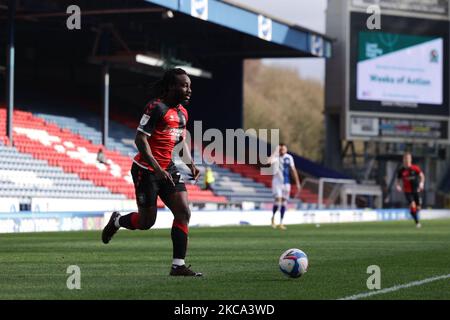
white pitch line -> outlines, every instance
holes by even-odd
[[[448,275],[443,275],[425,279],[424,280],[416,281],[401,285],[397,285],[389,288],[358,294],[338,299],[336,300],[356,300],[361,298],[365,298],[371,296],[376,295],[397,291],[401,289],[417,286],[436,281],[450,278],[450,274],[446,274]]]

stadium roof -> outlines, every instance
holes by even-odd
[[[192,61],[223,57],[249,58],[300,57],[331,57],[331,40],[326,36],[239,5],[231,1],[208,0],[110,0],[106,1],[80,0],[44,0],[38,1],[24,0],[17,3],[16,22],[37,23],[48,31],[63,32],[69,15],[66,11],[70,5],[78,5],[81,10],[82,33],[108,24],[113,26],[123,40],[129,47],[126,51],[139,52],[155,52],[159,53],[163,50],[184,61]],[[0,10],[0,24],[6,22],[6,10]],[[7,0],[0,0],[0,7],[7,8]]]
[[[189,16],[195,19],[200,23],[205,22],[210,23],[210,28],[223,27],[221,32],[242,39],[241,48],[229,47],[230,54],[243,55],[250,57],[331,57],[331,39],[322,34],[282,20],[271,16],[265,13],[259,12],[230,0],[181,0],[145,0],[146,2],[158,5]],[[236,49],[241,50],[236,54]]]

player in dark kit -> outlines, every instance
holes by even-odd
[[[421,170],[418,166],[412,164],[412,154],[408,152],[403,155],[403,166],[400,167],[397,173],[396,188],[399,192],[404,192],[406,198],[410,208],[410,213],[414,220],[418,229],[421,227],[418,216],[419,211],[421,208],[421,198],[420,194],[424,189],[425,176]],[[403,185],[403,190],[400,184],[401,181]]]
[[[174,217],[171,233],[173,245],[173,261],[170,276],[201,276],[201,273],[195,272],[185,265],[185,259],[188,241],[188,226],[191,213],[189,208],[186,188],[182,178],[172,160],[172,153],[175,146],[179,143],[183,143],[183,157],[192,174],[192,178],[197,180],[200,174],[199,170],[194,165],[185,140],[186,126],[188,115],[186,110],[183,106],[189,102],[191,95],[191,81],[184,70],[178,68],[167,71],[162,78],[154,85],[154,99],[148,103],[138,126],[135,142],[139,152],[134,159],[131,171],[135,188],[138,211],[121,216],[118,212],[114,212],[102,233],[102,241],[107,244],[120,227],[132,230],[148,230],[154,225],[157,215],[157,199],[158,195],[172,212]]]

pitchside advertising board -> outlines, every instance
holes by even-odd
[[[448,16],[448,1],[434,1],[435,6],[428,2],[428,6],[418,1],[380,1],[354,0],[353,5],[371,2],[379,3],[381,8],[381,29],[369,30],[367,26],[368,13],[364,12],[350,12],[349,73],[349,82],[347,110],[347,139],[373,140],[407,142],[431,141],[445,143],[449,141],[449,22],[441,17]],[[398,16],[383,14],[383,6],[392,10],[394,4],[404,11],[425,12],[429,9],[441,18],[419,18],[404,15]]]
[[[101,230],[110,219],[111,212],[100,213],[96,212],[86,213],[72,212],[53,212],[51,213],[0,213],[0,233],[31,232],[70,231],[95,230]],[[319,225],[325,223],[339,223],[402,220],[411,219],[407,209],[381,209],[377,210],[365,209],[347,209],[337,210],[288,210],[283,222],[288,225],[295,224],[314,224]],[[243,226],[253,225],[270,227],[269,222],[272,215],[272,210],[212,211],[193,211],[191,216],[190,227]],[[171,229],[173,222],[173,214],[167,210],[160,210],[158,214],[158,218],[152,229]],[[421,210],[420,218],[424,220],[433,219],[442,219],[450,217],[450,210]],[[124,214],[130,211],[120,211]],[[217,219],[218,215],[222,218]]]

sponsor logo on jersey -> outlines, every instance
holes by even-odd
[[[180,136],[182,136],[184,129],[185,128],[168,128],[169,134],[177,140]]]
[[[140,122],[140,124],[141,126],[145,126],[148,122],[150,118],[150,116],[145,114],[144,114],[141,119]]]

